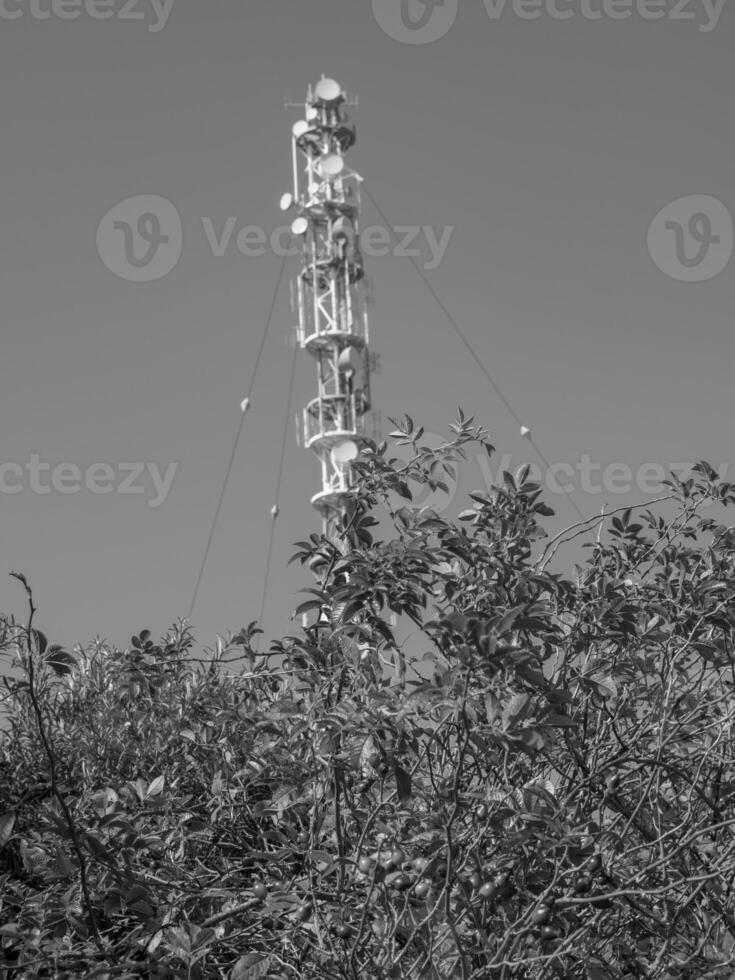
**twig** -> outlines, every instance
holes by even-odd
[[[58,801],[68,825],[73,846],[79,862],[81,885],[89,923],[96,945],[103,956],[107,955],[95,918],[88,884],[86,859],[83,853],[71,812],[57,785],[56,762],[49,738],[46,732],[34,685],[35,679],[33,660],[33,636],[32,625],[36,609],[31,588],[22,573],[10,572],[11,576],[19,580],[25,589],[29,604],[30,614],[25,630],[28,653],[29,692],[40,735],[49,763],[52,793]]]

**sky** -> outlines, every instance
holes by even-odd
[[[21,570],[34,588],[38,628],[68,649],[100,636],[122,647],[143,627],[158,635],[187,614],[282,261],[269,236],[285,222],[278,199],[291,188],[291,131],[310,83],[332,76],[360,103],[349,110],[358,135],[348,160],[407,247],[363,248],[371,289],[371,348],[382,360],[372,391],[383,419],[410,414],[438,441],[460,406],[487,427],[498,454],[487,469],[471,453],[446,512],[457,513],[467,492],[537,456],[518,428],[520,419],[570,495],[541,473],[557,516],[548,522],[553,531],[607,508],[656,498],[656,470],[704,458],[726,472],[732,460],[735,272],[731,215],[735,213],[732,108],[735,9],[699,0],[412,0],[5,0],[0,4],[1,160],[0,229],[0,611],[26,619],[23,589],[8,573]],[[291,406],[287,404],[294,320],[287,287],[299,264],[288,260],[192,619],[199,648],[259,617],[283,429],[289,427],[264,622],[268,638],[296,628],[288,617],[312,579],[298,564],[287,566],[294,542],[321,528],[309,498],[321,487],[317,460],[296,444],[294,416],[316,392],[315,363],[299,351]],[[513,410],[509,410],[446,319],[421,276],[427,279]],[[362,230],[385,223],[364,199]]]

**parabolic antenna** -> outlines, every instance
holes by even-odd
[[[293,125],[292,130],[294,137],[298,139],[306,133],[310,128],[309,123],[305,120],[299,120]]]
[[[323,176],[331,178],[338,176],[344,168],[344,160],[339,154],[328,154],[321,159],[318,164],[318,170]]]
[[[298,217],[292,222],[291,229],[292,233],[297,236],[305,234],[308,229],[308,220],[304,217]]]
[[[362,363],[360,355],[354,346],[348,346],[340,352],[338,359],[338,368],[340,372],[349,376],[354,376],[359,370]]]
[[[305,114],[307,121],[312,121],[317,118],[318,112],[313,106],[309,106],[306,110]]]
[[[336,238],[344,238],[351,241],[354,237],[355,231],[353,223],[347,218],[342,216],[335,220],[332,229],[333,236]]]
[[[282,211],[286,211],[290,209],[294,203],[292,194],[287,192],[283,194],[280,200],[280,208]]]
[[[327,78],[322,78],[315,87],[315,98],[319,101],[326,103],[332,103],[338,100],[342,94],[341,86],[335,80]]]
[[[343,469],[359,455],[359,449],[356,443],[351,440],[346,440],[335,445],[331,451],[331,456],[333,464],[338,468]]]

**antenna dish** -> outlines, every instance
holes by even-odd
[[[338,176],[344,168],[344,161],[342,157],[337,154],[328,154],[319,161],[318,166],[318,170],[323,176],[332,178]]]
[[[293,136],[297,139],[303,136],[310,128],[309,123],[305,120],[299,120],[293,125],[292,130]]]
[[[339,469],[343,469],[359,455],[359,448],[355,442],[351,440],[346,440],[335,445],[331,451],[331,456],[333,464]]]
[[[304,235],[308,229],[309,225],[307,219],[304,217],[297,217],[292,223],[291,228],[292,234],[296,236]]]
[[[342,94],[341,86],[334,79],[322,78],[315,87],[314,94],[316,100],[325,103],[331,103],[335,102],[341,98]]]
[[[350,241],[354,239],[355,231],[353,223],[348,218],[341,216],[333,223],[332,231],[334,238],[344,238]]]
[[[355,347],[350,345],[342,350],[337,361],[339,371],[348,376],[353,377],[360,369],[362,362],[361,358]]]
[[[287,192],[283,194],[280,200],[280,209],[283,211],[287,211],[292,207],[294,202],[292,194]]]
[[[305,114],[307,121],[312,121],[318,117],[318,111],[312,106],[307,106]]]

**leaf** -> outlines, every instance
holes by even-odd
[[[523,606],[518,606],[513,609],[509,610],[501,619],[494,628],[494,630],[498,636],[501,636],[509,630],[523,610]]]
[[[55,849],[56,853],[56,868],[59,874],[66,877],[74,875],[76,869],[62,848],[57,844]]]
[[[174,927],[169,927],[167,931],[167,937],[172,950],[177,953],[183,953],[188,956],[191,952],[191,944],[190,937],[180,925]]]
[[[94,856],[96,858],[109,863],[112,859],[110,853],[101,841],[91,833],[88,832],[83,835],[89,849]]]
[[[269,956],[261,953],[252,952],[241,956],[234,965],[229,976],[229,980],[258,980],[266,974],[270,967],[271,960]]]
[[[506,727],[512,727],[518,722],[524,719],[528,712],[530,705],[530,699],[528,695],[522,694],[517,694],[507,704],[504,710],[503,714]]]
[[[398,480],[395,485],[394,488],[398,495],[405,499],[412,500],[412,495],[408,484],[403,481]]]
[[[134,781],[128,781],[128,785],[133,789],[141,802],[145,799],[145,786],[141,778],[139,778]]]
[[[601,696],[605,698],[613,697],[617,697],[618,693],[616,684],[611,677],[596,675],[594,675],[588,678],[596,685]]]
[[[8,812],[0,816],[0,850],[7,844],[11,836],[15,820],[15,812]]]
[[[485,696],[485,704],[487,719],[490,724],[492,724],[502,716],[502,707],[498,699],[493,692],[489,691]]]
[[[294,611],[293,616],[296,617],[315,609],[321,609],[324,604],[321,600],[314,599],[308,600],[300,604]]]
[[[45,661],[47,665],[51,667],[58,676],[62,676],[71,673],[71,667],[76,664],[76,659],[61,647],[57,645],[52,645],[48,650],[45,656]]]
[[[146,798],[157,796],[163,791],[165,783],[165,775],[160,775],[151,782],[145,794]]]
[[[543,672],[534,669],[523,663],[519,663],[516,669],[519,676],[535,687],[545,691],[549,690],[549,684]]]
[[[554,714],[549,716],[544,720],[546,724],[552,727],[576,727],[579,723],[579,722],[565,715]]]
[[[47,646],[47,639],[45,635],[40,631],[34,629],[32,632],[35,640],[38,651],[41,656],[45,653]]]
[[[459,613],[452,613],[444,619],[444,624],[450,628],[455,632],[462,634],[467,630],[469,621],[467,617]]]
[[[351,621],[357,613],[358,613],[363,609],[365,604],[363,599],[358,598],[345,603],[339,614],[339,621],[343,623]]]
[[[395,769],[395,774],[399,800],[406,803],[411,797],[411,777],[409,773],[400,766],[396,764]]]

